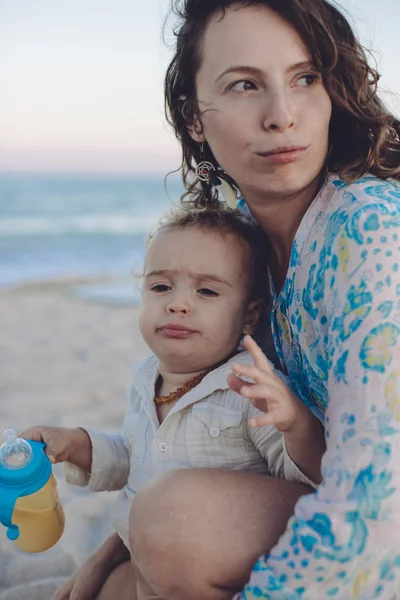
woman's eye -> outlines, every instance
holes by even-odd
[[[202,295],[205,296],[213,297],[218,296],[218,293],[208,288],[202,288],[197,291]]]
[[[302,76],[297,80],[297,84],[301,86],[302,87],[307,87],[311,86],[320,80],[320,76],[317,74],[307,74]]]
[[[257,87],[255,83],[250,80],[241,80],[234,83],[230,86],[230,90],[232,90],[241,93],[257,89]]]
[[[161,293],[169,290],[170,288],[171,287],[165,284],[157,284],[151,287],[151,291],[158,293]]]

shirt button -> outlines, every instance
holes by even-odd
[[[218,437],[220,434],[220,429],[214,427],[209,430],[210,437]]]
[[[168,444],[164,442],[159,444],[159,451],[162,452],[166,452],[168,449]]]

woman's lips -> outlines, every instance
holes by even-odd
[[[170,338],[180,339],[184,339],[192,336],[198,332],[192,329],[177,325],[168,324],[163,326],[158,329],[158,332],[165,337]]]
[[[263,153],[257,153],[260,158],[265,162],[273,164],[284,164],[294,162],[301,158],[307,150],[307,147],[282,147]]]

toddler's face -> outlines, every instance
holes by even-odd
[[[248,304],[250,251],[246,244],[240,241],[234,234],[217,232],[196,227],[180,228],[162,228],[151,241],[146,256],[140,319],[140,330],[146,342],[165,368],[178,373],[201,371],[226,358],[235,348],[243,332],[251,333],[251,326],[245,327],[254,317],[254,303]]]

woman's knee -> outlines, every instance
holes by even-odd
[[[134,571],[130,562],[124,562],[115,569],[109,576],[95,600],[137,600],[136,591],[136,577]]]
[[[191,473],[179,470],[164,474],[154,479],[137,494],[132,504],[130,519],[130,547],[133,564],[152,589],[167,599],[172,592],[171,587],[185,579],[184,574],[188,569],[191,553],[191,539],[195,533],[193,529],[192,517],[189,510],[193,500],[191,486],[196,485],[192,480]],[[193,579],[191,585],[195,585]]]
[[[207,546],[213,544],[212,540],[205,540],[201,530],[201,519],[199,519],[199,504],[207,497],[204,486],[208,484],[193,471],[178,470],[162,475],[151,482],[136,496],[131,508],[130,531],[130,546],[133,563],[151,589],[165,600],[229,600],[234,593],[221,592],[214,588],[212,580],[213,572],[210,556]]]
[[[164,598],[228,598],[243,587],[248,579],[253,565],[259,555],[270,550],[284,530],[298,497],[310,491],[307,487],[259,475],[253,475],[241,472],[200,469],[173,471],[156,478],[138,493],[132,505],[130,529],[131,535],[130,544],[133,560],[148,583]]]

